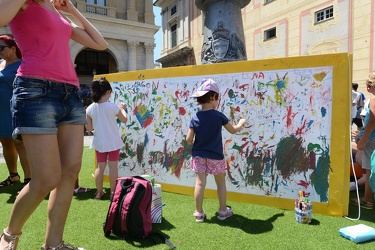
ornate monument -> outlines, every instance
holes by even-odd
[[[195,0],[195,3],[198,8],[204,12],[204,40],[202,48],[201,59],[202,64],[247,60],[244,39],[244,35],[241,11],[242,8],[249,4],[251,0]]]

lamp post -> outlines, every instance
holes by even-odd
[[[207,64],[225,62],[247,60],[242,19],[241,10],[243,8],[251,2],[251,0],[195,0],[195,5],[204,12],[204,40],[202,48],[201,59],[202,64]]]

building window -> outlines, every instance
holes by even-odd
[[[271,2],[275,0],[264,0],[264,4],[270,3]]]
[[[92,4],[98,5],[101,6],[106,6],[106,0],[86,0],[87,3]]]
[[[264,31],[264,41],[270,40],[271,39],[276,38],[276,27],[274,27],[270,29]]]
[[[175,4],[171,9],[171,16],[175,15],[177,11],[177,8]]]
[[[177,46],[177,24],[175,24],[171,26],[171,46],[173,49],[173,47]]]
[[[333,18],[333,6],[331,6],[324,9],[320,10],[316,12],[315,13],[315,23],[319,23]]]
[[[108,15],[108,11],[106,7],[106,0],[86,0],[86,4],[87,3],[91,5],[86,5],[86,12],[91,13],[102,15]]]

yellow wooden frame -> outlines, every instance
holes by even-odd
[[[350,133],[351,115],[350,117],[351,95],[352,64],[352,55],[345,53],[340,53],[336,54],[282,58],[262,60],[225,63],[167,68],[148,70],[143,70],[102,75],[110,82],[117,82],[134,80],[138,79],[139,75],[144,75],[145,79],[168,78],[172,77],[193,76],[216,74],[222,74],[238,72],[259,71],[268,71],[273,70],[307,68],[329,66],[333,66],[332,113],[331,136],[331,171],[329,177],[329,195],[327,203],[314,202],[313,207],[313,212],[338,216],[343,216],[348,214],[349,191],[349,179],[350,143],[351,138]],[[294,209],[294,200],[287,199],[231,192],[228,192],[228,200],[238,201],[263,205],[286,209]],[[174,185],[166,183],[161,183],[163,191],[192,195],[194,188],[180,185]],[[216,190],[206,190],[205,197],[217,198]]]

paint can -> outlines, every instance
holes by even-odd
[[[310,201],[310,204],[304,208],[301,209],[296,207],[295,210],[296,217],[296,221],[302,224],[310,224],[312,220],[312,205]]]

